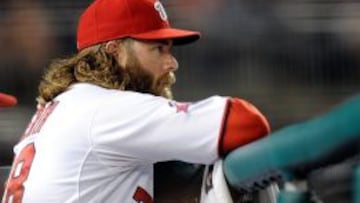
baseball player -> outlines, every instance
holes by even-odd
[[[199,101],[182,103],[172,99],[171,87],[175,82],[175,72],[179,65],[172,53],[172,46],[193,42],[201,36],[198,32],[172,28],[169,23],[168,17],[162,4],[157,0],[95,0],[81,15],[78,26],[77,39],[78,53],[70,58],[54,61],[47,69],[39,86],[38,107],[36,112],[19,142],[14,148],[15,157],[3,197],[2,203],[18,202],[54,203],[91,202],[149,203],[153,202],[153,164],[159,162],[173,160],[201,164],[211,164],[232,150],[267,135],[270,129],[267,121],[263,114],[249,102],[239,98],[213,96]]]

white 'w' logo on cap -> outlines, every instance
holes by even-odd
[[[165,9],[161,3],[162,2],[156,1],[154,4],[155,11],[156,10],[158,11],[160,16],[162,20],[167,21],[168,17],[166,13]]]

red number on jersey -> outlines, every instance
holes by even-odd
[[[11,202],[16,203],[20,203],[24,192],[24,188],[23,184],[27,179],[29,174],[30,168],[34,158],[35,153],[35,149],[34,144],[28,144],[20,153],[14,161],[9,177],[8,181],[6,184],[6,189],[4,197],[5,203]]]
[[[152,202],[152,197],[142,188],[141,187],[137,187],[137,189],[133,197],[134,200],[138,202],[136,203],[152,203],[153,201]]]
[[[23,148],[15,158],[13,163],[9,177],[5,185],[5,191],[3,199],[3,203],[21,203],[24,192],[24,183],[27,179],[29,175],[30,170],[35,154],[35,147],[34,143],[30,143]],[[22,137],[22,140],[36,133],[38,133],[50,114],[52,113],[56,106],[57,106],[58,102],[52,102],[44,106],[39,108],[33,117],[24,134]]]

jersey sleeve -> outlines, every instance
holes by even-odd
[[[90,135],[95,151],[100,159],[109,165],[127,162],[152,163],[171,160],[178,160],[193,163],[207,164],[212,163],[219,158],[219,154],[231,149],[235,146],[233,142],[237,142],[250,141],[250,139],[235,139],[235,131],[240,130],[233,125],[233,121],[239,118],[233,114],[241,113],[234,108],[233,102],[226,97],[215,96],[193,103],[181,103],[150,95],[133,93],[125,96],[120,96],[109,98],[98,108],[91,126]]]
[[[253,105],[247,101],[239,98],[230,98],[228,101],[228,105],[226,113],[224,117],[223,126],[220,136],[219,151],[220,156],[224,156],[231,151],[237,148],[268,135],[270,132],[270,127],[269,123],[264,115]]]

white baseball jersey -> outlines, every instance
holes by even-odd
[[[152,95],[128,91],[109,90],[91,84],[82,83],[74,85],[67,91],[58,96],[44,107],[40,107],[29,125],[21,141],[13,148],[16,155],[3,198],[3,203],[15,202],[32,203],[113,203],[153,203],[153,163],[170,160],[179,160],[192,163],[211,164],[218,158],[218,144],[227,102],[227,97],[214,96],[194,103],[180,103]]]

